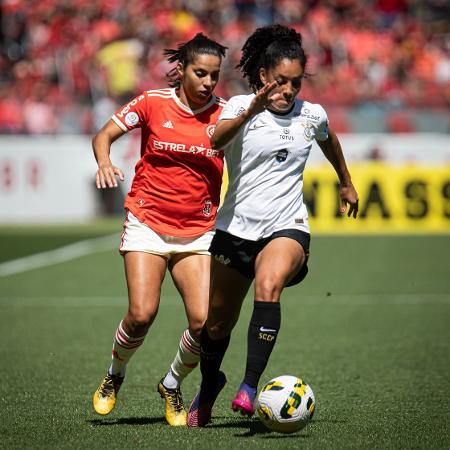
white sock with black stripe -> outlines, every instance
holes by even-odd
[[[178,351],[169,371],[163,381],[163,385],[167,388],[171,389],[178,388],[183,380],[198,364],[200,360],[200,343],[192,337],[188,329],[186,329],[183,333],[180,340]]]

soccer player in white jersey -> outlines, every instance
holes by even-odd
[[[277,24],[257,29],[244,44],[239,67],[254,93],[232,97],[222,112],[211,140],[213,148],[224,148],[229,177],[229,187],[222,207],[217,216],[216,231],[210,249],[212,260],[210,305],[207,322],[201,333],[201,363],[202,381],[200,389],[191,404],[188,416],[188,426],[201,427],[210,422],[213,403],[226,381],[225,375],[219,369],[230,339],[230,334],[238,319],[242,303],[251,284],[255,279],[254,308],[248,331],[247,363],[244,378],[232,403],[232,409],[248,416],[253,414],[258,383],[275,344],[281,321],[280,298],[284,287],[297,284],[306,277],[310,238],[307,210],[304,204],[302,190],[303,172],[314,139],[336,171],[340,182],[341,212],[356,218],[358,210],[358,195],[352,183],[338,139],[329,128],[326,112],[321,106],[297,98],[305,72],[307,59],[303,49],[301,36],[294,30]]]

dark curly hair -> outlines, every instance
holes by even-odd
[[[254,33],[248,38],[243,47],[240,63],[235,67],[239,68],[244,78],[248,79],[249,85],[253,92],[255,92],[263,87],[259,73],[260,68],[264,68],[267,70],[276,66],[281,59],[285,59],[293,60],[298,59],[304,70],[307,62],[307,57],[302,46],[302,35],[293,29],[278,24],[257,28]]]
[[[164,55],[170,63],[181,63],[184,69],[185,68],[194,61],[195,57],[202,54],[206,54],[216,56],[222,59],[225,55],[227,47],[223,46],[215,41],[210,39],[202,33],[197,33],[194,38],[184,43],[178,45],[178,49],[164,49]],[[166,73],[166,79],[168,80],[169,86],[179,88],[180,86],[180,81],[178,73],[175,67]]]

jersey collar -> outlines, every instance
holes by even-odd
[[[284,116],[289,116],[294,110],[296,106],[297,102],[295,101],[291,108],[288,111],[284,112],[277,112],[268,108],[267,109],[270,113],[274,115],[283,117]]]
[[[172,97],[179,107],[188,113],[194,115],[196,115],[206,110],[210,107],[215,103],[215,98],[214,93],[211,97],[211,100],[205,105],[201,108],[194,110],[193,110],[183,103],[181,101],[177,95],[176,92],[175,88],[172,88],[171,91]]]

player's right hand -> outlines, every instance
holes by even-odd
[[[117,177],[123,182],[125,178],[121,169],[110,164],[108,165],[100,165],[96,173],[96,186],[98,189],[115,188],[118,186]]]
[[[257,92],[248,109],[249,115],[255,115],[260,113],[270,106],[272,102],[273,102],[282,98],[282,95],[278,93],[274,94],[272,92],[274,88],[278,85],[277,81],[274,81],[265,85]]]

